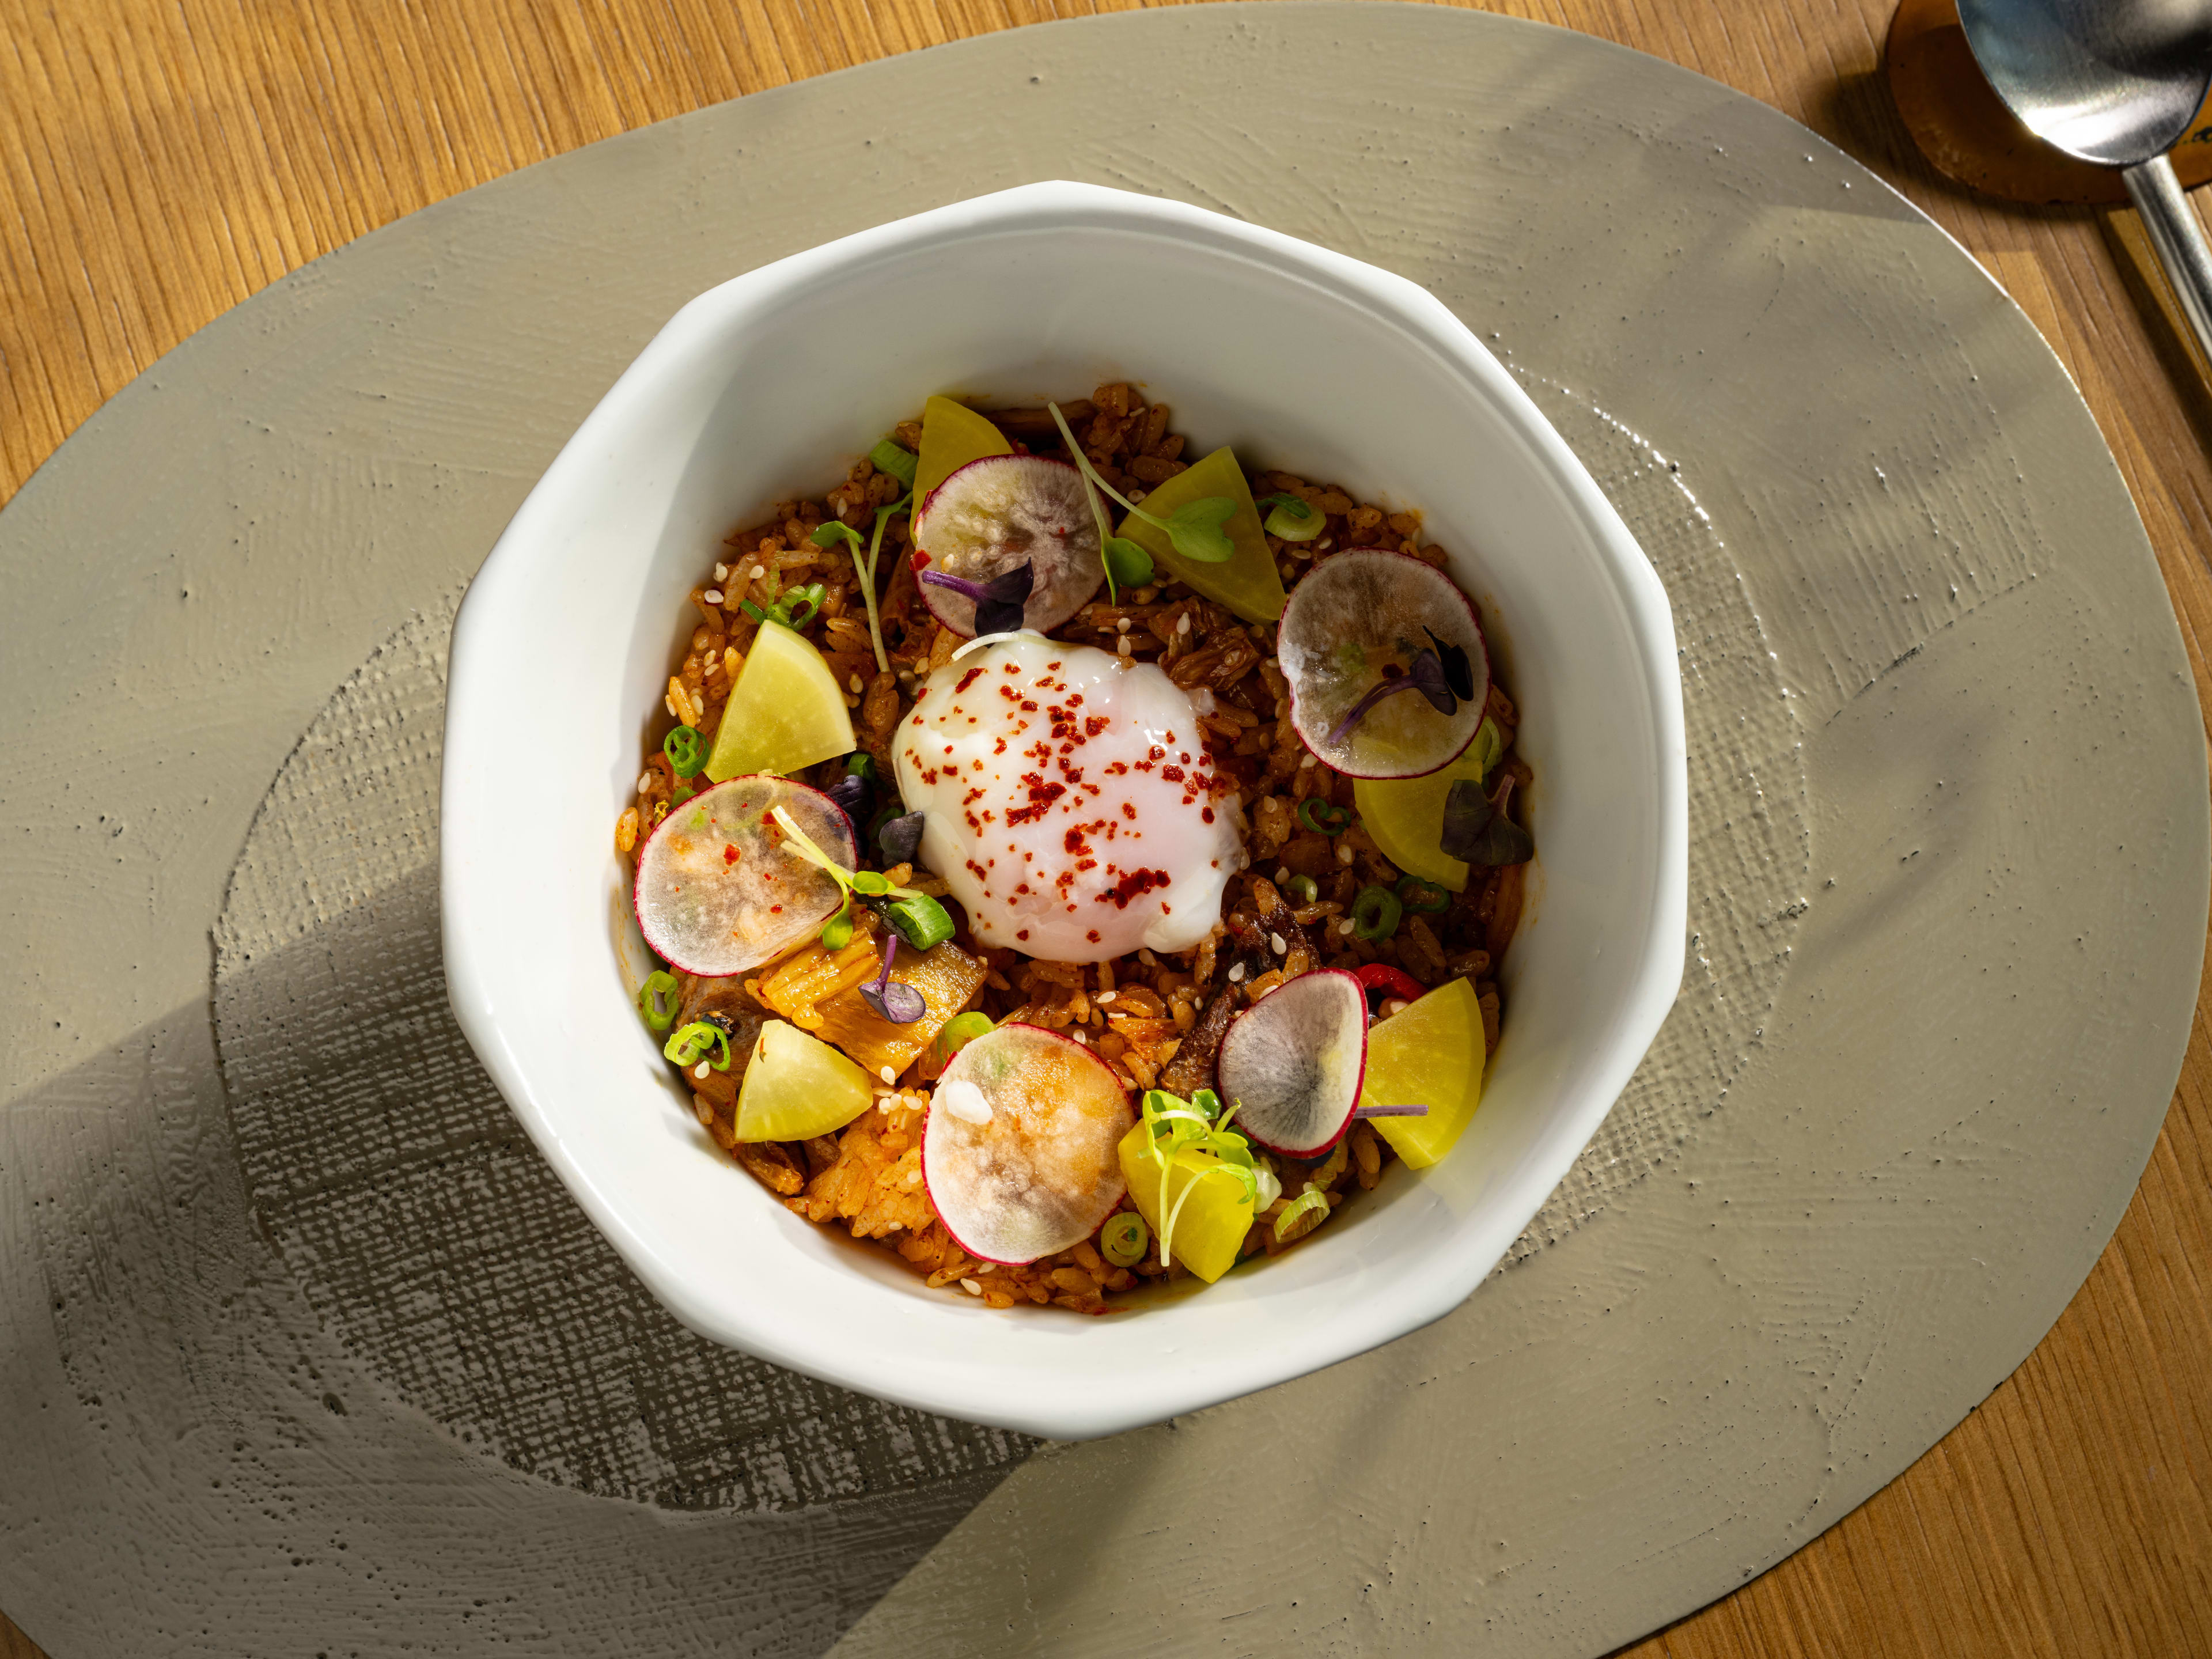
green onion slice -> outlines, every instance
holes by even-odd
[[[1109,1218],[1099,1232],[1099,1253],[1110,1263],[1122,1268],[1131,1267],[1142,1260],[1150,1241],[1150,1231],[1141,1215],[1133,1211],[1121,1211]]]
[[[666,1031],[672,1024],[678,1010],[681,990],[673,974],[665,970],[656,970],[647,976],[640,988],[637,1000],[641,1014],[648,1026],[656,1032]]]
[[[1309,906],[1318,902],[1319,890],[1317,882],[1310,876],[1297,874],[1290,878],[1285,888],[1297,907]]]
[[[687,1071],[705,1059],[718,1071],[728,1071],[733,1062],[726,1033],[719,1026],[704,1021],[695,1021],[681,1028],[672,1036],[663,1049],[666,1058]]]
[[[684,779],[694,777],[704,766],[708,758],[708,748],[703,735],[694,727],[685,725],[673,728],[664,739],[663,750],[677,776]]]
[[[1297,813],[1300,823],[1310,831],[1331,836],[1340,834],[1351,826],[1353,816],[1351,809],[1331,803],[1318,796],[1310,796],[1300,802]]]
[[[1266,532],[1285,541],[1301,542],[1318,537],[1326,522],[1326,514],[1301,498],[1285,493],[1265,497],[1254,504],[1260,508],[1269,509],[1264,526]]]
[[[1386,940],[1395,933],[1401,920],[1403,907],[1396,894],[1379,885],[1363,888],[1355,899],[1352,915],[1356,935],[1371,943]]]
[[[954,927],[948,913],[935,898],[907,890],[892,890],[903,895],[892,901],[884,910],[890,924],[914,950],[925,951],[952,938]]]
[[[1407,875],[1397,884],[1396,895],[1404,908],[1421,914],[1433,915],[1444,913],[1450,908],[1454,898],[1449,889],[1414,875]]]
[[[912,489],[918,472],[918,456],[886,437],[878,441],[869,453],[868,460],[876,470],[897,478],[908,490]]]
[[[1318,1210],[1325,1218],[1328,1207],[1326,1197],[1319,1189],[1310,1188],[1279,1213],[1273,1224],[1274,1236],[1278,1243],[1286,1243],[1318,1225],[1319,1218],[1309,1225],[1301,1224],[1303,1218]]]

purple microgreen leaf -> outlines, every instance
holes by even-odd
[[[1388,697],[1401,692],[1420,690],[1419,684],[1410,676],[1383,680],[1359,699],[1328,734],[1328,744],[1332,748],[1343,743],[1359,721],[1377,705]]]
[[[840,777],[824,792],[831,801],[839,806],[854,824],[863,823],[867,816],[872,790],[867,779],[860,775],[848,772]]]
[[[957,592],[975,602],[975,625],[976,637],[1019,629],[1024,623],[1024,605],[1035,585],[1032,562],[1026,561],[985,583],[935,570],[924,570],[918,578],[921,582]]]
[[[863,999],[878,1015],[892,1024],[903,1024],[916,1022],[927,1012],[927,1006],[921,994],[910,986],[893,981],[890,976],[897,955],[899,940],[896,932],[887,932],[882,965],[877,979],[858,988]]]
[[[1449,682],[1449,672],[1438,653],[1425,647],[1415,653],[1407,678],[1439,714],[1448,717],[1455,714],[1460,699]]]
[[[1425,625],[1424,631],[1427,633],[1440,660],[1447,685],[1458,699],[1471,702],[1475,691],[1471,660],[1465,648],[1458,645],[1446,643]]]
[[[1395,1116],[1425,1116],[1430,1109],[1426,1104],[1379,1104],[1357,1106],[1351,1115],[1356,1119],[1368,1119]]]
[[[1473,779],[1461,779],[1452,783],[1445,801],[1438,845],[1448,855],[1474,866],[1501,866],[1528,862],[1534,854],[1533,838],[1526,829],[1512,822],[1504,809],[1513,783],[1509,775],[1494,799],[1484,794],[1480,784]]]
[[[910,864],[918,857],[924,829],[925,813],[916,811],[888,820],[877,831],[877,845],[889,865]]]

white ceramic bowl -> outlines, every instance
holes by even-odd
[[[775,263],[707,292],[680,311],[606,394],[518,512],[471,587],[453,636],[442,803],[442,927],[451,1000],[464,1030],[537,1145],[626,1262],[680,1319],[709,1338],[869,1394],[957,1417],[1061,1438],[1102,1435],[1237,1396],[1363,1352],[1449,1312],[1479,1285],[1569,1167],[1644,1056],[1678,989],[1686,927],[1686,777],[1675,650],[1666,592],[1605,497],[1526,395],[1446,307],[1406,279],[1313,246],[1169,200],[1048,182],[921,214]],[[982,1304],[927,1289],[894,1262],[785,1212],[711,1146],[634,1010],[629,990],[645,971],[611,836],[681,639],[685,596],[728,532],[777,498],[819,492],[928,392],[953,390],[1010,401],[1073,397],[1125,376],[1166,400],[1198,453],[1229,441],[1247,462],[1346,483],[1365,498],[1419,507],[1482,609],[1525,720],[1518,741],[1537,778],[1527,804],[1539,851],[1529,911],[1506,964],[1508,1022],[1475,1122],[1450,1157],[1425,1173],[1398,1166],[1346,1226],[1209,1288],[1103,1319]],[[516,756],[534,757],[528,797],[514,793]]]

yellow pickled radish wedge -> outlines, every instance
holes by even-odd
[[[1223,605],[1248,623],[1275,622],[1282,614],[1287,598],[1243,471],[1231,450],[1224,447],[1211,453],[1153,489],[1139,504],[1145,512],[1161,520],[1188,503],[1209,498],[1227,498],[1235,504],[1231,515],[1221,526],[1236,550],[1230,560],[1218,563],[1196,562],[1176,555],[1168,534],[1133,514],[1125,517],[1116,533],[1143,546],[1157,562],[1204,596]]]
[[[872,1097],[869,1078],[861,1067],[832,1046],[783,1021],[771,1019],[763,1024],[743,1077],[735,1119],[735,1136],[743,1141],[792,1141],[829,1134],[847,1126],[869,1109]]]
[[[1147,1125],[1141,1121],[1119,1142],[1118,1157],[1130,1197],[1157,1239],[1164,1237],[1164,1221],[1169,1210],[1176,1212],[1169,1247],[1172,1260],[1210,1284],[1234,1266],[1254,1218],[1254,1205],[1242,1180],[1210,1153],[1186,1146],[1163,1169],[1152,1152]]]
[[[1013,454],[1013,447],[989,420],[949,398],[933,395],[926,401],[916,475],[910,497],[917,511],[951,472],[978,459]]]
[[[817,647],[792,629],[771,623],[761,626],[731,691],[704,770],[714,782],[750,773],[790,775],[819,762],[852,752],[857,744],[842,690]]]
[[[1410,778],[1354,780],[1354,800],[1362,824],[1384,855],[1401,870],[1457,893],[1465,890],[1471,866],[1443,852],[1440,842],[1446,798],[1453,783],[1468,778],[1480,782],[1495,757],[1494,748],[1480,740],[1480,735],[1461,756],[1436,772]]]
[[[1455,977],[1370,1029],[1361,1106],[1425,1104],[1429,1109],[1425,1116],[1377,1116],[1369,1121],[1411,1167],[1427,1168],[1442,1160],[1468,1126],[1480,1103],[1486,1055],[1481,1012],[1473,983]]]

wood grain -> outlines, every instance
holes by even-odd
[[[0,0],[0,501],[107,398],[191,331],[287,271],[416,208],[571,147],[720,100],[892,53],[1107,7],[1040,0],[79,0],[53,8]],[[2202,1002],[2180,1088],[2141,1188],[2093,1276],[2038,1352],[1982,1407],[1890,1486],[1816,1542],[1731,1597],[1626,1650],[1642,1659],[1735,1659],[1736,1656],[2183,1655],[2212,1649],[2212,1032]],[[2141,507],[2186,637],[2202,701],[2212,691],[2212,569],[2206,558],[2212,404],[2124,217],[2019,208],[1966,197],[1913,153],[1878,75],[1884,0],[1735,0],[1688,8],[1648,0],[1498,6],[1668,57],[1785,110],[1874,167],[1960,240],[2026,308],[2082,389]],[[37,1650],[0,1619],[0,1659]]]

